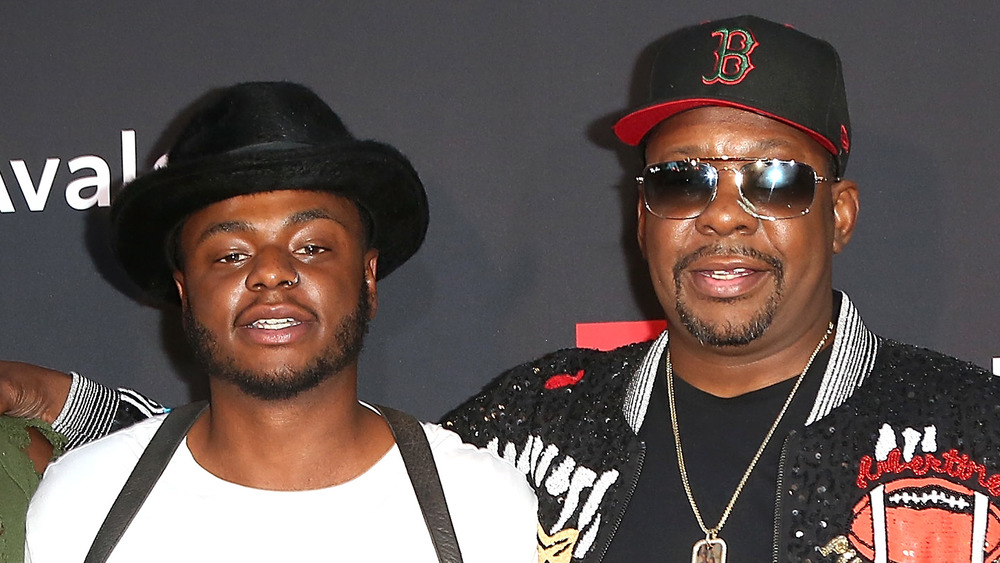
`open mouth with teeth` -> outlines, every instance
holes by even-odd
[[[291,318],[282,318],[280,319],[260,319],[247,326],[251,328],[267,330],[280,330],[301,324],[301,322]]]
[[[757,290],[768,278],[768,270],[755,269],[751,266],[740,265],[707,264],[700,268],[689,270],[688,279],[696,294],[711,299],[730,299],[748,296]]]
[[[741,267],[728,270],[714,270],[704,271],[703,273],[715,280],[728,281],[748,276],[754,273],[756,271]]]

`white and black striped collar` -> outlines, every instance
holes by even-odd
[[[844,402],[863,382],[865,378],[872,370],[880,343],[879,337],[869,331],[846,294],[840,292],[840,309],[837,316],[837,326],[830,357],[820,388],[805,424],[810,425]],[[625,417],[634,432],[638,433],[645,416],[657,370],[668,343],[668,333],[666,329],[653,343],[634,375],[626,391],[623,407]]]

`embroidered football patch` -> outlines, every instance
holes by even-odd
[[[932,425],[921,429],[907,428],[898,433],[888,425],[882,425],[875,445],[874,458],[864,455],[859,463],[856,485],[863,489],[871,488],[853,506],[849,533],[820,548],[822,555],[839,554],[844,561],[858,560],[855,555],[874,562],[899,563],[968,562],[973,563],[992,562],[1000,558],[1000,510],[992,499],[998,478],[988,473],[986,467],[953,449],[938,454],[937,429]],[[969,484],[983,486],[986,492],[973,491]]]
[[[939,478],[906,478],[892,481],[872,490],[855,505],[849,540],[858,553],[870,560],[894,563],[957,561],[994,561],[1000,554],[1000,509],[984,494],[975,492],[964,486]]]

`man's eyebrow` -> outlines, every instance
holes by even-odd
[[[791,146],[794,144],[786,140],[769,138],[767,139],[755,139],[751,145],[752,148],[763,151]]]
[[[247,222],[236,220],[224,221],[213,224],[209,228],[202,232],[197,241],[202,242],[210,237],[220,233],[247,232],[256,232],[255,228]]]
[[[237,220],[223,221],[214,224],[201,233],[197,242],[201,242],[216,234],[242,232],[246,233],[258,231],[255,227],[246,221]],[[320,219],[328,219],[343,224],[343,221],[339,220],[322,208],[313,208],[294,213],[286,218],[283,222],[285,226],[300,224],[310,221]]]
[[[296,212],[285,219],[284,226],[297,225],[320,219],[333,221],[345,229],[350,230],[353,228],[349,221],[344,216],[330,213],[327,209],[317,207]]]
[[[680,155],[686,156],[690,156],[704,153],[704,148],[694,145],[683,145],[685,146],[676,147],[671,150]]]
[[[321,208],[314,208],[297,212],[289,216],[284,222],[285,226],[290,225],[299,224],[318,219],[327,219],[342,223],[342,222],[335,218],[325,210]]]

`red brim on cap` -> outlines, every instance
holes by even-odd
[[[613,129],[617,137],[623,142],[632,146],[638,145],[647,134],[657,125],[664,120],[684,111],[701,107],[712,106],[723,106],[752,112],[773,119],[802,131],[818,142],[821,146],[834,155],[838,154],[836,147],[831,141],[819,133],[793,121],[773,114],[754,107],[725,100],[706,98],[695,98],[665,102],[640,109],[623,117],[614,125]]]

